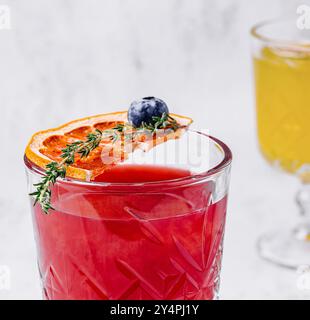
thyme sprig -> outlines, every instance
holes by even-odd
[[[166,129],[170,128],[176,131],[180,126],[175,119],[168,114],[167,113],[163,113],[161,117],[156,116],[152,117],[152,120],[154,120],[150,123],[142,123],[142,128],[145,129],[149,130],[152,132],[154,132],[159,129]]]
[[[51,204],[51,186],[55,184],[56,180],[60,177],[64,178],[66,175],[67,167],[75,162],[75,155],[79,154],[81,158],[88,156],[90,152],[98,147],[103,136],[103,132],[97,129],[96,129],[94,133],[89,133],[85,141],[76,141],[72,143],[67,145],[62,151],[61,157],[63,160],[59,163],[54,161],[48,164],[47,163],[45,174],[40,182],[35,184],[36,190],[29,195],[36,197],[35,198],[34,204],[39,203],[44,213],[48,214],[50,209],[54,209]]]
[[[97,129],[93,132],[88,134],[85,141],[79,140],[67,145],[62,151],[61,154],[62,161],[60,162],[53,161],[46,165],[46,170],[44,175],[39,183],[34,184],[36,190],[29,194],[34,197],[34,205],[39,203],[44,213],[47,214],[54,209],[51,204],[51,199],[52,193],[51,188],[56,182],[58,178],[66,178],[67,167],[75,163],[76,155],[80,155],[81,158],[88,157],[89,154],[99,146],[100,142],[104,139],[109,139],[114,143],[122,137],[132,140],[138,135],[148,133],[154,134],[158,129],[169,129],[176,130],[181,127],[174,118],[168,114],[164,113],[161,117],[152,117],[152,123],[142,123],[140,128],[136,128],[128,123],[119,123],[114,128],[102,131]]]
[[[121,133],[130,130],[135,132],[135,134],[144,133],[149,131],[149,132],[153,133],[160,129],[171,129],[175,131],[181,127],[173,117],[168,114],[164,113],[160,117],[156,116],[152,117],[152,122],[150,123],[142,122],[140,127],[138,128],[133,127],[130,123],[118,124],[114,129]]]

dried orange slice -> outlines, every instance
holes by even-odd
[[[168,129],[160,129],[154,134],[138,134],[132,137],[129,141],[125,139],[126,132],[120,134],[120,138],[117,142],[113,142],[110,138],[103,139],[98,147],[94,150],[86,157],[76,156],[74,164],[70,165],[67,169],[66,176],[73,178],[84,180],[91,180],[103,172],[108,168],[127,159],[129,154],[137,148],[141,148],[146,151],[159,144],[171,139],[178,139],[192,122],[190,118],[174,114],[170,114],[177,122],[180,127],[176,130]],[[26,148],[25,154],[28,159],[37,166],[45,169],[46,165],[52,161],[61,162],[62,149],[68,145],[76,141],[85,140],[88,134],[98,129],[104,132],[111,129],[120,124],[125,124],[127,121],[127,111],[119,112],[98,115],[75,120],[56,128],[38,132],[33,135]]]

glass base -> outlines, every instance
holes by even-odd
[[[261,257],[271,262],[280,266],[292,269],[296,269],[303,265],[310,265],[310,238],[309,227],[301,226],[291,231],[276,230],[272,232],[267,233],[260,237],[258,244],[258,250]]]

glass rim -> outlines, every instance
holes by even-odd
[[[291,17],[284,17],[264,20],[259,22],[255,24],[251,27],[250,32],[251,36],[256,39],[266,43],[280,45],[285,46],[289,46],[298,48],[309,51],[309,49],[305,48],[305,44],[310,44],[310,40],[309,38],[309,42],[304,42],[296,40],[284,39],[278,39],[275,37],[271,37],[264,35],[262,31],[261,33],[261,28],[266,27],[264,26],[272,25],[277,23],[290,22],[296,21],[296,17],[294,18],[290,16]],[[295,23],[296,29],[297,27]]]
[[[218,139],[212,136],[202,132],[198,130],[190,130],[188,131],[203,135],[217,144],[221,149],[223,153],[223,158],[220,162],[210,169],[206,171],[200,173],[196,173],[185,177],[174,179],[157,181],[135,182],[116,182],[90,181],[80,180],[68,177],[64,178],[58,178],[57,181],[61,181],[63,183],[68,183],[72,184],[88,186],[93,187],[128,187],[159,186],[172,185],[176,183],[180,183],[185,184],[187,181],[191,183],[194,181],[196,182],[202,180],[206,178],[210,178],[214,176],[219,173],[224,171],[226,167],[230,166],[232,159],[232,153],[229,147],[225,143]],[[34,164],[24,155],[24,163],[27,169],[39,175],[44,175],[44,170],[40,167],[39,167]]]

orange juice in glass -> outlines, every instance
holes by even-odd
[[[256,96],[257,127],[260,150],[269,163],[298,176],[303,181],[303,187],[297,195],[297,201],[304,219],[297,227],[289,231],[277,231],[265,235],[260,239],[259,246],[260,254],[265,258],[282,266],[293,267],[310,262],[310,221],[309,217],[310,199],[309,185],[310,161],[310,30],[302,30],[297,28],[296,19],[284,19],[260,23],[252,28],[252,34],[254,47],[253,56]]]

